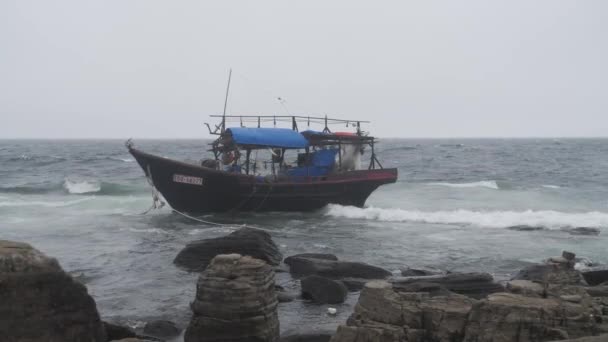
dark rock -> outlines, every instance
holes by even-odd
[[[332,330],[325,332],[321,332],[301,333],[289,334],[289,333],[284,336],[280,337],[280,342],[329,342],[333,334]]]
[[[427,284],[426,287],[430,284],[437,284],[450,291],[477,299],[485,297],[489,294],[504,291],[504,287],[500,284],[494,282],[492,275],[485,273],[451,273],[446,275],[438,276],[412,277],[392,279],[395,289],[402,292],[408,292],[411,288],[412,284],[419,282]]]
[[[366,283],[370,281],[370,279],[356,278],[341,278],[340,281],[342,281],[349,291],[353,292],[362,290],[364,287]]]
[[[506,228],[510,230],[521,231],[534,231],[546,229],[544,227],[540,226],[519,225],[518,225],[514,225],[516,226],[511,226]]]
[[[445,287],[437,283],[428,282],[424,282],[420,282],[406,283],[400,283],[398,287],[398,292],[422,292],[427,293],[431,296],[436,296],[441,295],[445,296],[450,294],[450,291]]]
[[[295,301],[296,297],[295,295],[283,292],[278,292],[277,295],[277,299],[279,303],[283,303]]]
[[[284,261],[290,266],[290,271],[293,275],[298,276],[317,275],[336,279],[345,278],[381,279],[385,279],[393,274],[385,269],[363,263],[357,262],[340,261],[324,259],[296,256],[291,256]]]
[[[575,228],[567,229],[568,233],[572,235],[589,235],[596,236],[600,234],[600,229],[591,227],[577,227]]]
[[[332,254],[326,253],[300,253],[302,254],[298,254],[285,258],[284,263],[290,265],[291,260],[294,258],[309,258],[314,259],[329,260],[338,261],[338,257]]]
[[[88,294],[85,286],[76,281],[63,270],[56,259],[48,257],[28,244],[4,240],[0,240],[0,341],[73,341],[106,342],[106,333],[92,297]]]
[[[343,303],[347,296],[348,290],[342,282],[315,275],[311,275],[301,279],[302,297],[305,299],[309,299],[321,304],[334,304]]]
[[[427,276],[445,274],[447,273],[441,270],[428,268],[413,268],[405,267],[407,268],[400,269],[401,275],[401,276],[406,277]]]
[[[601,267],[596,267],[583,271],[582,274],[585,280],[588,284],[592,286],[599,285],[605,282],[608,282],[608,266],[603,266]]]
[[[567,260],[570,261],[575,261],[576,255],[576,254],[571,252],[565,251],[562,252],[562,257]]]
[[[584,284],[584,280],[580,272],[574,269],[571,263],[564,264],[554,263],[549,263],[545,264],[538,264],[527,266],[516,274],[511,280],[528,280],[543,283],[547,283],[569,285],[580,285]]]
[[[138,336],[131,328],[115,324],[110,323],[103,321],[108,341],[118,340],[128,338],[134,338]]]
[[[212,259],[217,255],[235,253],[259,259],[264,261],[271,265],[279,265],[282,259],[282,255],[276,245],[272,240],[270,234],[264,231],[252,228],[242,228],[226,236],[217,238],[200,240],[189,243],[184,249],[179,252],[174,261],[176,265],[180,266],[192,271],[197,271],[204,270]]]
[[[233,341],[245,342],[250,341],[261,341],[274,342],[279,340],[279,322],[277,312],[277,299],[274,287],[274,273],[271,266],[261,260],[235,254],[216,256],[198,279],[196,298],[191,304],[193,316],[184,336],[184,342]]]
[[[161,338],[168,338],[178,336],[181,330],[176,326],[176,324],[170,321],[162,320],[152,321],[147,323],[143,330],[143,334]]]

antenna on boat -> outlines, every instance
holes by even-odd
[[[225,131],[225,120],[226,114],[227,104],[229,93],[231,79],[232,69],[230,68],[229,72],[229,76],[227,86],[225,100],[224,108],[222,118],[221,133],[224,133]]]

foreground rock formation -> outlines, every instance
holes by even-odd
[[[178,254],[174,260],[174,264],[192,271],[200,271],[204,270],[212,259],[217,255],[235,253],[256,258],[262,260],[271,265],[278,265],[282,259],[282,255],[268,233],[264,231],[252,228],[242,228],[226,236],[210,239],[199,240],[190,243],[182,250]]]
[[[269,342],[278,341],[279,337],[279,323],[277,313],[277,299],[274,288],[274,273],[271,267],[263,261],[247,256],[235,254],[216,256],[198,279],[196,298],[191,305],[193,316],[184,336],[184,342],[221,341],[243,342],[248,341],[265,341]]]
[[[331,341],[336,342],[442,341],[457,342],[497,342],[552,341],[583,338],[608,332],[608,297],[604,297],[606,290],[601,287],[585,287],[580,274],[573,267],[574,254],[564,253],[563,257],[551,258],[544,263],[519,274],[516,278],[541,278],[540,282],[527,279],[516,279],[508,283],[505,292],[495,292],[477,299],[455,293],[443,283],[427,283],[419,281],[390,283],[386,281],[375,281],[367,283],[354,310],[346,325],[340,326]],[[603,339],[589,338],[580,341],[600,341]]]
[[[36,341],[55,342],[106,342],[106,335],[104,326],[97,311],[95,302],[88,294],[85,286],[75,281],[61,268],[56,259],[48,257],[28,244],[3,240],[0,240],[0,340],[4,342],[32,342]]]

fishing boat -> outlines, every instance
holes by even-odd
[[[144,152],[136,148],[132,141],[127,141],[127,148],[137,161],[152,185],[159,191],[174,210],[191,213],[206,213],[240,211],[310,211],[319,209],[329,204],[336,204],[363,207],[369,195],[381,185],[396,182],[398,173],[396,168],[383,168],[376,155],[375,146],[378,140],[362,130],[361,125],[368,121],[348,120],[306,116],[257,116],[211,115],[222,120],[213,131],[207,123],[210,134],[218,136],[209,146],[213,157],[197,163],[188,163]],[[329,129],[333,125],[340,125],[355,130],[335,132]],[[324,127],[318,130],[310,129],[316,123]],[[288,122],[291,127],[276,127],[283,122]],[[306,125],[307,129],[300,132],[298,126]],[[273,127],[262,127],[271,122]],[[227,126],[231,122],[235,122],[235,126]]]

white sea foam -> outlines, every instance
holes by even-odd
[[[556,185],[552,185],[548,184],[550,185],[542,185],[543,188],[556,189],[562,188],[561,187]]]
[[[550,229],[556,229],[574,227],[594,227],[603,228],[608,227],[608,213],[598,212],[571,213],[549,210],[535,211],[531,210],[521,211],[481,211],[463,210],[441,211],[426,211],[376,208],[372,207],[362,209],[357,207],[334,205],[329,205],[326,214],[327,216],[395,222],[411,222],[464,225],[473,225],[494,228],[503,228],[520,225],[535,226],[540,226]]]
[[[134,162],[135,160],[131,158],[123,158],[111,157],[110,159],[112,160],[126,162]]]
[[[69,206],[88,201],[95,197],[87,197],[81,198],[75,200],[67,201],[25,201],[21,200],[7,201],[0,201],[0,207],[14,207],[35,206],[50,207],[54,208],[59,207],[65,207]]]
[[[487,181],[482,181],[467,183],[453,183],[443,182],[427,183],[430,185],[443,186],[455,188],[471,188],[480,187],[494,189],[496,190],[500,188],[495,180],[485,180]]]
[[[99,192],[101,190],[101,186],[99,183],[95,182],[82,181],[80,182],[72,181],[68,179],[65,179],[63,186],[70,194],[82,194]]]

